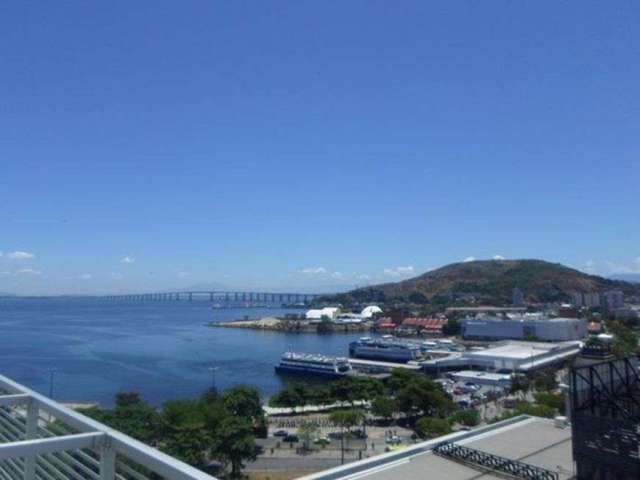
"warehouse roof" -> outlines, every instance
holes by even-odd
[[[466,355],[477,357],[477,356],[484,357],[499,357],[517,359],[526,359],[550,353],[556,350],[561,350],[571,346],[578,347],[581,343],[576,341],[556,343],[508,341],[490,348],[483,350],[468,351]]]

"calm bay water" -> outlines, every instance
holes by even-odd
[[[96,401],[105,406],[111,406],[117,391],[137,391],[149,402],[158,405],[169,399],[195,397],[212,385],[211,365],[216,365],[216,386],[223,389],[236,384],[245,383],[255,385],[267,397],[278,391],[284,382],[272,369],[285,349],[347,356],[348,342],[360,335],[336,334],[332,335],[288,334],[206,326],[209,321],[279,314],[285,310],[236,309],[212,310],[206,302],[120,303],[89,299],[56,299],[0,299],[0,373],[47,395],[50,387],[50,371],[54,369],[54,398],[61,401]]]

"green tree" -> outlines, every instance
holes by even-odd
[[[204,412],[201,402],[190,400],[176,400],[165,403],[162,413],[163,433],[163,450],[175,457],[197,467],[204,465],[205,459],[205,453],[210,443],[211,438],[207,430]]]
[[[254,421],[263,417],[264,413],[259,392],[255,387],[246,385],[239,385],[228,390],[223,393],[222,398],[223,405],[232,415],[246,418],[254,420]]]
[[[554,417],[556,413],[555,409],[550,407],[546,405],[537,404],[533,404],[525,402],[520,402],[517,406],[515,410],[516,415],[527,415],[550,418]]]
[[[355,392],[353,388],[352,379],[349,377],[345,377],[331,383],[330,389],[330,393],[331,397],[337,401],[341,402],[345,402],[352,403],[359,399],[355,396]]]
[[[138,440],[150,445],[156,445],[161,435],[161,419],[158,411],[142,400],[136,392],[125,392],[116,394],[116,407],[112,410],[103,410],[97,407],[83,410],[82,413],[110,426]]]
[[[392,395],[396,395],[400,390],[407,385],[416,381],[422,376],[417,373],[404,368],[394,368],[390,376],[387,381],[387,385]]]
[[[535,394],[535,403],[546,406],[555,410],[560,411],[564,409],[564,395],[561,393],[558,394],[550,392],[539,392]]]
[[[607,322],[607,328],[610,333],[614,335],[613,346],[613,352],[618,357],[624,357],[638,352],[638,337],[635,332],[621,322],[614,321],[614,322]]]
[[[428,303],[428,299],[423,293],[419,292],[415,291],[417,292],[412,292],[408,297],[409,302],[415,304],[424,304]]]
[[[340,427],[341,431],[341,463],[344,464],[344,445],[345,429],[348,435],[353,427],[360,424],[364,419],[364,414],[361,410],[353,409],[345,409],[343,410],[336,410],[330,413],[329,418],[332,423]]]
[[[312,442],[318,434],[319,429],[315,423],[307,421],[302,421],[297,429],[297,432],[303,442],[303,448],[309,450]]]
[[[372,402],[371,409],[374,416],[380,417],[388,421],[391,421],[396,410],[396,403],[393,398],[386,396],[376,396]]]
[[[449,336],[460,335],[461,331],[461,325],[458,319],[454,318],[450,318],[444,326],[443,324],[442,330],[443,334]]]
[[[248,419],[235,416],[228,416],[222,420],[217,430],[211,450],[212,456],[218,459],[227,465],[231,465],[230,478],[242,478],[242,471],[245,461],[250,461],[255,460],[257,456],[255,440],[253,433],[253,425]]]
[[[452,420],[465,426],[472,427],[477,426],[480,422],[480,413],[476,410],[471,409],[469,410],[462,410],[457,412],[452,416]]]
[[[442,390],[441,386],[426,377],[420,376],[416,376],[407,384],[399,390],[396,395],[396,401],[398,406],[398,410],[403,413],[410,419],[415,418],[420,415],[427,416],[445,417],[455,410],[455,405],[449,396]]]
[[[447,434],[451,432],[451,428],[448,421],[442,418],[426,417],[422,417],[416,424],[416,430],[419,436],[423,438],[433,438]]]
[[[553,390],[557,388],[558,383],[556,379],[556,369],[550,368],[540,370],[534,373],[532,378],[534,386],[537,390],[543,390],[548,391]]]
[[[329,418],[332,423],[341,427],[348,431],[355,426],[359,425],[364,419],[364,414],[362,410],[356,409],[342,409],[340,410],[335,410],[330,413]]]

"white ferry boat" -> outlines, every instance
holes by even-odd
[[[349,344],[349,352],[352,357],[375,360],[406,363],[410,361],[418,359],[422,353],[419,345],[407,342],[400,341],[391,336],[386,335],[380,338],[364,337]]]
[[[275,367],[276,373],[297,374],[322,376],[332,378],[338,378],[346,375],[352,372],[352,367],[347,358],[341,357],[334,357],[317,354],[286,352],[282,356],[279,364]]]

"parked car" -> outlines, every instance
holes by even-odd
[[[273,433],[274,438],[275,437],[284,437],[288,436],[288,432],[285,430],[279,430]]]
[[[296,435],[288,435],[282,439],[284,440],[282,441],[289,443],[295,443],[299,442],[299,437]]]
[[[325,446],[329,445],[331,442],[331,440],[327,437],[319,437],[314,440],[314,444],[318,445]]]

